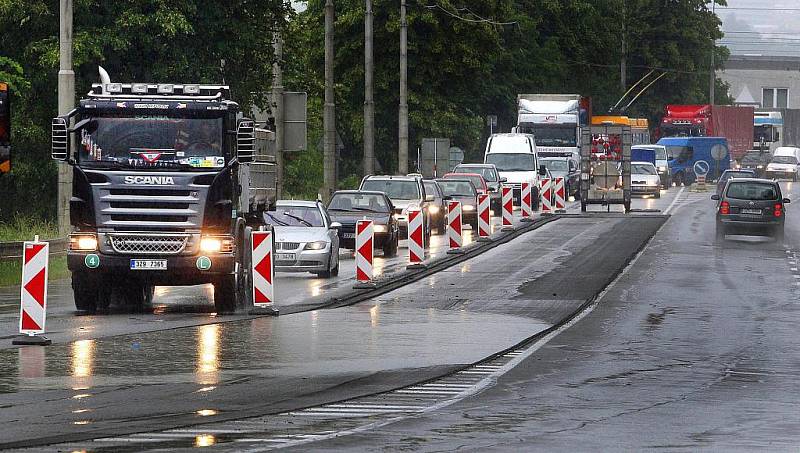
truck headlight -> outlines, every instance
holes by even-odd
[[[385,225],[374,225],[373,228],[374,233],[386,233],[388,230],[387,226]]]
[[[316,241],[312,242],[308,242],[304,248],[306,250],[322,250],[326,248],[329,242],[325,241]]]
[[[79,233],[81,234],[71,234],[69,237],[69,249],[76,251],[95,251],[98,247],[98,243],[97,236],[94,234]]]
[[[233,237],[221,235],[215,236],[208,235],[210,236],[202,236],[200,243],[200,251],[204,253],[232,253],[234,248],[234,241]]]

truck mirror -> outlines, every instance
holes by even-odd
[[[236,152],[238,161],[241,163],[249,163],[254,160],[255,148],[255,123],[250,119],[245,118],[240,120],[237,127],[237,147]]]
[[[57,117],[52,119],[51,126],[51,157],[56,160],[60,160],[65,161],[69,159],[70,151],[70,144],[68,127],[66,118]]]
[[[545,165],[540,165],[538,172],[540,176],[546,176],[547,174],[547,169]]]

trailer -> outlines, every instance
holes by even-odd
[[[609,212],[611,204],[623,204],[626,213],[630,212],[631,206],[631,150],[632,136],[630,126],[612,126],[593,126],[582,131],[581,142],[581,211],[586,212],[588,205],[597,204],[608,207]]]

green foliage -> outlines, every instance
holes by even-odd
[[[51,222],[38,220],[38,218],[27,216],[16,216],[8,222],[0,223],[0,242],[5,241],[12,241],[33,240],[35,235],[39,235],[41,239],[48,239],[57,238],[57,225]]]
[[[284,160],[284,186],[285,198],[299,198],[312,200],[317,198],[323,179],[323,157],[321,152],[317,150],[298,153],[286,153]]]
[[[21,269],[22,265],[21,260],[4,260],[0,261],[0,287],[17,286],[21,284]],[[49,281],[61,280],[70,277],[70,272],[67,267],[67,263],[66,256],[51,256],[48,271],[48,277]]]

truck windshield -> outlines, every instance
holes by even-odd
[[[491,153],[486,155],[486,163],[490,163],[495,165],[499,171],[535,171],[535,155],[528,153]]]
[[[535,141],[538,146],[552,146],[573,147],[577,146],[577,135],[575,125],[560,125],[556,126],[534,127],[530,128],[535,137]]]
[[[79,162],[83,165],[101,165],[108,163],[152,164],[156,162],[171,161],[197,168],[222,168],[225,164],[223,145],[223,118],[194,118],[151,116],[113,116],[92,118],[81,131],[79,151]]]
[[[383,192],[392,200],[419,200],[421,197],[418,184],[412,180],[399,180],[377,179],[368,179],[362,185],[361,190],[368,191],[376,191]]]
[[[705,136],[704,129],[701,125],[685,125],[665,124],[661,126],[661,132],[663,137],[678,137],[701,136]]]
[[[776,141],[776,138],[774,136],[774,127],[771,125],[765,125],[754,125],[754,143],[760,143],[762,136],[764,139],[765,143],[771,143]]]

